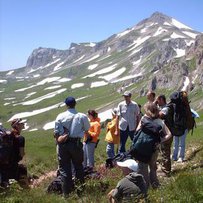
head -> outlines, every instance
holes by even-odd
[[[88,116],[90,120],[90,121],[94,120],[98,117],[98,113],[94,110],[88,110]]]
[[[123,95],[122,95],[124,98],[127,104],[131,102],[131,97],[132,95],[130,91],[125,91]]]
[[[166,99],[165,95],[159,95],[156,101],[158,102],[156,103],[160,106],[164,106],[166,103]]]
[[[21,130],[24,129],[25,121],[25,120],[20,119],[22,118],[18,118],[11,121],[11,127],[15,130],[19,132],[23,131]]]
[[[65,103],[68,108],[75,108],[76,104],[76,101],[74,97],[69,96],[69,98],[68,96],[65,100]]]
[[[137,172],[138,170],[138,163],[133,159],[128,159],[122,162],[117,162],[117,164],[122,170],[125,176],[126,175],[127,175],[132,172]]]
[[[112,116],[114,118],[117,116],[118,112],[116,108],[115,108],[111,110]]]
[[[150,102],[154,102],[155,100],[156,95],[155,92],[151,91],[149,91],[146,96],[147,96],[147,100]]]
[[[149,117],[153,119],[158,118],[159,114],[159,110],[156,104],[155,104],[151,102],[147,102],[144,106],[145,114]]]

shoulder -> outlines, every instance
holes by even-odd
[[[138,108],[138,104],[134,101],[131,101],[130,105],[131,103],[131,107],[132,106],[136,108]]]
[[[67,112],[63,112],[57,115],[59,116],[56,117],[56,121],[60,120],[66,116]]]
[[[75,115],[79,117],[82,119],[88,119],[87,115],[83,113],[80,113],[80,112]]]
[[[153,120],[155,121],[154,122],[162,126],[163,128],[164,124],[164,121],[162,119],[158,118]]]

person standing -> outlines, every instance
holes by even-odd
[[[123,95],[124,99],[124,101],[118,104],[118,111],[117,122],[115,134],[117,136],[120,129],[120,142],[119,153],[126,152],[125,145],[129,135],[130,137],[130,139],[133,140],[134,134],[137,126],[139,122],[139,113],[140,111],[138,106],[136,102],[132,101],[131,98],[132,95],[130,91],[125,91]]]
[[[90,126],[89,121],[86,115],[82,113],[78,113],[75,108],[76,104],[76,101],[74,97],[68,97],[64,100],[67,107],[67,111],[59,114],[56,119],[55,124],[54,134],[57,142],[58,147],[58,151],[59,171],[62,181],[62,190],[65,197],[74,189],[74,184],[72,179],[72,175],[71,164],[72,163],[75,169],[76,174],[76,178],[82,183],[84,182],[84,174],[82,162],[83,162],[83,145],[80,139],[84,137],[84,133],[88,133],[88,130]]]
[[[106,151],[108,158],[109,159],[113,159],[115,155],[114,145],[117,144],[119,144],[120,137],[119,135],[115,135],[116,125],[116,119],[117,113],[117,109],[112,109],[112,119],[111,121],[107,123],[107,128],[106,126],[107,131],[105,139],[106,143],[107,141]]]
[[[169,176],[171,172],[171,147],[173,140],[173,135],[168,141],[161,143],[160,147],[161,157],[161,171],[163,172],[163,176]],[[159,117],[164,120],[164,121],[166,125],[172,133],[173,119],[174,115],[174,111],[172,105],[171,107],[167,106],[166,101],[166,99],[165,95],[159,95],[156,100],[156,104],[157,103],[160,110],[159,113]]]
[[[151,91],[148,91],[147,95],[146,95],[148,102],[153,102],[151,103],[155,102],[155,98],[156,96],[155,92]]]
[[[98,113],[94,110],[88,110],[88,115],[90,122],[90,130],[89,128],[88,133],[85,134],[84,138],[83,147],[84,155],[84,159],[83,166],[86,167],[94,167],[94,162],[95,162],[94,158],[95,148],[97,143],[99,139],[98,138],[100,134],[101,129],[100,120],[98,117]]]

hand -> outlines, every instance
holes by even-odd
[[[57,142],[60,143],[58,144],[66,142],[68,138],[68,134],[64,134],[60,136],[57,138]]]
[[[114,133],[117,137],[118,135],[118,130],[116,129]]]

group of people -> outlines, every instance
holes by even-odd
[[[153,122],[161,127],[160,140],[148,161],[144,161],[134,158],[120,164],[120,167],[128,168],[132,172],[138,174],[143,177],[143,184],[145,189],[141,189],[138,191],[143,191],[144,196],[146,196],[146,191],[149,187],[156,188],[160,185],[157,175],[157,162],[158,154],[161,153],[161,171],[163,176],[170,176],[171,170],[171,147],[174,136],[175,138],[174,148],[172,157],[173,161],[183,162],[185,158],[185,139],[187,132],[187,128],[184,129],[183,135],[178,137],[173,135],[173,131],[170,120],[173,119],[173,113],[171,108],[167,105],[165,96],[160,94],[157,98],[155,93],[150,90],[147,94],[147,101],[144,107],[145,114],[142,115],[141,106],[132,100],[132,95],[130,91],[125,91],[123,94],[124,101],[120,102],[116,108],[112,109],[112,120],[107,123],[105,140],[107,143],[106,147],[107,159],[113,159],[116,153],[121,154],[126,152],[126,143],[129,136],[132,143],[138,131],[143,129],[142,127],[147,120],[152,120]],[[65,101],[68,110],[58,115],[55,122],[55,128],[54,132],[57,144],[57,151],[59,163],[59,172],[62,178],[62,187],[64,196],[67,196],[74,188],[74,183],[72,179],[72,173],[74,168],[76,180],[77,178],[80,183],[84,183],[84,167],[94,167],[95,163],[94,156],[95,152],[95,148],[99,140],[99,136],[101,129],[100,119],[98,117],[98,113],[94,110],[89,110],[87,114],[79,113],[75,110],[76,100],[72,97],[68,97]],[[122,194],[115,194],[116,191],[118,192],[122,190],[114,190],[112,191],[108,195],[111,200]],[[116,189],[120,188],[120,182]],[[117,144],[117,151],[114,149]],[[137,183],[140,181],[134,181]]]
[[[172,157],[173,161],[183,162],[185,159],[185,140],[188,130],[186,126],[181,136],[176,136],[172,125],[174,117],[174,108],[167,104],[165,95],[159,95],[157,98],[155,93],[150,90],[147,94],[147,101],[144,107],[144,115],[141,110],[141,106],[132,100],[132,95],[130,91],[125,91],[122,95],[124,99],[116,108],[112,109],[112,117],[111,121],[107,123],[105,140],[107,143],[106,148],[107,158],[113,160],[116,154],[131,153],[130,149],[126,151],[126,143],[129,136],[133,144],[139,131],[144,131],[146,125],[149,121],[155,125],[160,127],[156,146],[147,161],[141,158],[137,158],[138,154],[130,159],[124,160],[116,163],[122,170],[125,176],[118,184],[115,189],[111,190],[108,196],[110,202],[118,202],[122,199],[146,197],[147,191],[149,187],[156,188],[160,185],[157,175],[157,160],[159,152],[161,156],[161,171],[164,176],[170,176],[171,170],[171,146],[174,138],[174,148]],[[95,110],[88,110],[87,115],[76,111],[76,99],[70,96],[65,99],[65,103],[67,108],[65,112],[59,114],[55,120],[54,137],[56,141],[56,151],[58,158],[58,173],[61,177],[63,194],[66,198],[74,189],[76,183],[84,184],[84,168],[89,167],[94,168],[95,164],[94,154],[98,143],[101,130],[100,120],[98,114]],[[20,135],[24,125],[22,119],[14,119],[11,124],[12,128],[11,134],[13,135],[13,151],[12,158],[8,163],[0,164],[1,173],[1,185],[6,184],[10,178],[14,178],[26,186],[27,169],[18,162],[22,160],[24,153],[24,148],[25,142],[24,137]],[[75,181],[72,177],[74,171]],[[20,171],[24,172],[22,177]],[[114,149],[116,144],[117,150]]]

